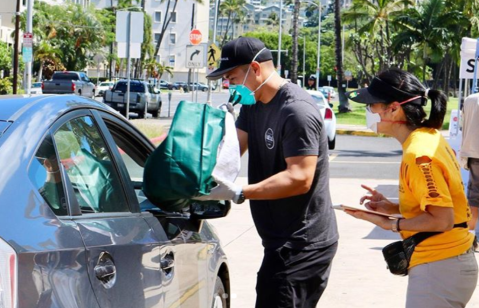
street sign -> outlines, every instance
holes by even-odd
[[[32,48],[27,47],[23,47],[22,50],[23,63],[24,62],[32,62],[33,58],[32,53]]]
[[[23,35],[23,47],[33,48],[33,34],[28,32],[25,32]]]
[[[213,43],[208,46],[208,52],[207,50],[208,55],[207,62],[208,62],[208,66],[211,67],[216,68],[218,65],[218,59],[219,61],[221,54],[221,50],[216,46],[217,45]]]
[[[331,75],[328,75],[327,78],[328,81],[331,81],[332,77]]]
[[[199,45],[201,43],[202,37],[201,31],[197,29],[192,29],[190,33],[189,38],[192,45]]]
[[[191,45],[187,45],[186,50],[186,68],[202,68],[206,66],[206,46],[207,45],[204,44],[195,46]]]

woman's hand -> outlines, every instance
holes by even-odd
[[[362,211],[357,211],[351,210],[347,209],[349,210],[345,210],[346,213],[356,218],[368,221],[386,230],[391,230],[393,220],[390,219],[386,217],[379,215],[367,213]]]
[[[390,201],[380,193],[373,189],[365,185],[361,185],[361,187],[367,190],[371,195],[366,195],[360,198],[360,204],[363,204],[365,200],[370,200],[364,204],[367,209],[370,210],[379,212],[387,214],[399,214],[399,205],[395,204]]]

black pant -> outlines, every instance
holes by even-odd
[[[260,269],[258,273],[256,289],[257,295],[256,304],[256,308],[314,308],[319,300],[327,285],[331,267],[332,260],[336,253],[338,246],[338,242],[328,247],[314,250],[301,251],[303,250],[294,250],[284,247],[279,248],[275,250],[265,250],[264,258]]]

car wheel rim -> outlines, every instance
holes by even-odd
[[[214,298],[214,301],[213,308],[227,308],[223,306],[223,302],[221,296],[218,294],[216,294]]]

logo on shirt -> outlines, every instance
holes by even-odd
[[[268,128],[265,134],[265,139],[266,147],[269,149],[273,149],[274,147],[274,134],[272,129],[270,128]]]

